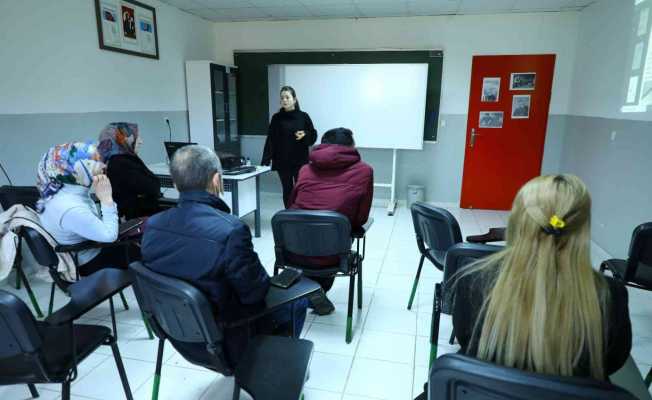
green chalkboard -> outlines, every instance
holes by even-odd
[[[431,141],[436,140],[440,104],[443,52],[438,51],[321,51],[299,52],[236,52],[234,56],[235,64],[238,68],[238,117],[240,134],[266,134],[268,127],[269,115],[268,82],[268,66],[276,64],[324,64],[425,63],[429,64],[428,75],[425,122],[424,127],[424,140]]]

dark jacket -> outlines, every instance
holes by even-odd
[[[160,181],[147,167],[141,159],[134,155],[122,154],[113,156],[109,159],[107,169],[107,176],[111,183],[113,191],[113,198],[118,207],[119,216],[124,216],[128,219],[151,215],[158,212],[158,200],[160,196]]]
[[[455,300],[453,314],[453,323],[455,334],[461,347],[460,352],[474,356],[477,354],[478,338],[473,335],[474,324],[479,315],[487,290],[486,283],[491,281],[488,276],[489,272],[476,272],[461,278],[455,287]],[[630,353],[632,342],[632,334],[628,308],[628,294],[626,288],[621,284],[610,278],[606,278],[610,294],[610,308],[607,314],[607,350],[605,356],[605,372],[608,377],[623,366]],[[579,364],[574,372],[574,376],[585,377],[590,377],[590,371],[587,355],[580,358]],[[601,334],[599,331],[594,334]]]
[[[221,199],[204,191],[181,193],[178,206],[150,217],[146,224],[142,241],[142,260],[147,267],[156,272],[185,280],[202,291],[207,297],[214,307],[217,319],[221,321],[235,320],[246,314],[250,306],[260,304],[269,289],[269,278],[253,248],[252,239],[249,228],[236,217],[227,213],[229,209]]]
[[[288,112],[282,109],[273,115],[269,128],[261,163],[263,165],[269,165],[271,160],[273,170],[290,170],[297,169],[308,162],[308,152],[309,146],[313,145],[317,138],[317,133],[308,114],[298,109]],[[305,136],[300,140],[296,140],[295,133],[302,130],[305,132]]]
[[[297,209],[320,210],[330,210],[340,212],[348,217],[354,230],[367,222],[373,197],[373,169],[369,165],[362,161],[358,152],[355,148],[340,145],[328,144],[320,144],[314,148],[310,155],[310,164],[303,166],[299,173],[298,179],[290,198],[290,208]]]

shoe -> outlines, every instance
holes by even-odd
[[[328,315],[334,312],[335,308],[331,301],[327,297],[323,291],[321,291],[309,297],[310,305],[313,309],[313,313],[317,315],[322,316]]]

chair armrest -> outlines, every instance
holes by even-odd
[[[271,313],[283,306],[292,302],[308,296],[320,290],[321,286],[314,281],[303,276],[298,282],[286,289],[273,286],[270,287],[265,298],[265,308],[251,314],[241,319],[222,323],[223,327],[230,328],[246,324]]]
[[[466,241],[470,243],[484,243],[505,241],[505,228],[490,228],[488,232],[484,234],[480,235],[472,235],[466,237]]]
[[[71,300],[63,307],[45,319],[46,322],[52,325],[60,325],[71,322],[80,317],[98,305],[132,284],[133,280],[132,274],[126,270],[110,268],[106,268],[92,274],[82,280],[70,285],[68,291]]]
[[[372,217],[369,217],[366,223],[364,224],[359,228],[353,230],[352,233],[352,237],[355,238],[363,238],[366,234],[366,233],[370,228],[373,224],[374,220]]]
[[[138,241],[134,239],[128,239],[126,240],[120,240],[112,242],[105,243],[101,242],[89,241],[85,241],[80,243],[68,245],[57,245],[54,250],[59,253],[76,253],[84,250],[93,249],[97,249],[113,247],[118,247],[127,245]]]

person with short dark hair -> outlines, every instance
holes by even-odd
[[[173,181],[180,193],[179,203],[176,207],[157,214],[149,218],[146,224],[142,241],[142,260],[146,267],[158,273],[187,281],[203,292],[213,306],[217,320],[221,322],[238,320],[264,306],[263,302],[270,285],[270,280],[253,247],[250,228],[237,217],[230,214],[229,207],[218,197],[223,191],[221,164],[213,150],[199,145],[189,145],[176,151],[170,166],[170,170]],[[224,348],[228,361],[235,367],[252,334],[275,333],[290,334],[298,338],[305,320],[307,301],[295,302],[295,313],[288,307],[256,322],[255,326],[225,330]],[[205,347],[172,341],[174,345],[197,354],[205,353]],[[295,330],[291,331],[293,318],[295,322]]]
[[[270,125],[261,163],[263,165],[271,165],[273,170],[278,172],[282,185],[284,206],[288,208],[290,194],[297,180],[299,169],[308,162],[309,147],[314,144],[317,138],[317,134],[309,115],[301,110],[295,91],[291,86],[283,86],[280,92],[281,109],[273,115]]]
[[[367,220],[369,215],[373,196],[373,168],[362,161],[360,155],[356,149],[352,130],[345,128],[336,128],[328,131],[322,137],[321,144],[315,147],[310,154],[310,163],[301,168],[298,179],[289,201],[289,208],[294,209],[319,210],[330,210],[339,212],[347,216],[351,223],[352,229],[360,228]],[[327,314],[335,310],[331,302],[324,296],[318,304],[311,298],[317,314]],[[311,262],[318,265],[329,265],[338,263],[338,257],[311,258]],[[320,283],[325,292],[333,286],[333,278],[312,278]]]

